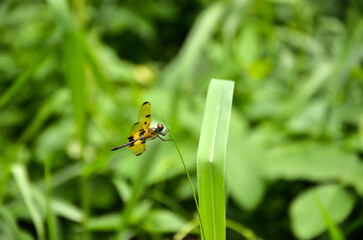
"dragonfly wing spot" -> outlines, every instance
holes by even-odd
[[[140,130],[139,137],[142,137],[145,133],[145,131],[143,129],[141,132]]]

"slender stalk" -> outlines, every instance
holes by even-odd
[[[230,219],[226,219],[226,224],[228,228],[233,230],[238,233],[242,236],[248,240],[263,240],[257,236],[256,235],[253,231],[245,226],[241,225],[241,224]]]
[[[44,163],[44,174],[46,190],[46,214],[48,233],[48,239],[52,240],[56,239],[55,232],[54,220],[52,215],[53,215],[51,206],[52,202],[52,192],[51,173],[51,156],[49,155],[45,158]]]
[[[0,206],[4,205],[3,204],[4,197],[6,188],[7,185],[10,177],[11,169],[11,165],[10,163],[6,163],[3,161],[5,163],[2,167],[2,175],[0,181]],[[3,160],[2,158],[1,160]]]
[[[205,237],[204,230],[202,222],[202,220],[199,209],[199,206],[195,192],[194,187],[193,187],[189,172],[187,168],[184,160],[180,150],[171,131],[161,113],[159,113],[163,121],[165,126],[168,130],[170,134],[171,138],[172,138],[177,150],[183,165],[188,178],[189,182],[193,195],[197,210],[201,227],[203,237],[206,239]]]

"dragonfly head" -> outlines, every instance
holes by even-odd
[[[164,128],[165,127],[161,124],[157,124],[157,126],[156,130],[158,133],[161,132]]]

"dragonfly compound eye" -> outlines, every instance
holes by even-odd
[[[157,129],[160,133],[164,128],[164,126],[162,124],[158,124],[157,127]]]

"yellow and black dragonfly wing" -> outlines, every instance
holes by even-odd
[[[111,149],[111,151],[115,151],[116,150],[124,147],[128,147],[132,152],[133,154],[138,155],[139,155],[145,151],[145,139],[141,140],[140,139],[145,133],[145,131],[141,126],[139,122],[138,122],[134,124],[127,139],[127,143],[124,144]]]
[[[150,131],[149,127],[150,127],[151,120],[150,113],[150,107],[151,107],[149,102],[144,102],[142,106],[141,107],[139,114],[139,121],[133,125],[133,126],[127,139],[127,143],[124,144],[111,149],[113,151],[124,147],[128,147],[133,154],[137,156],[141,154],[145,151],[146,140],[151,138],[152,139],[156,137],[157,137],[157,133],[154,132],[156,131]],[[139,138],[143,138],[142,140]]]
[[[151,106],[149,102],[144,102],[142,106],[141,107],[139,114],[139,119],[138,119],[141,126],[146,132],[150,126],[151,121],[150,110]]]
[[[138,122],[133,125],[133,126],[127,139],[127,143],[131,143],[128,147],[133,154],[137,156],[141,154],[145,151],[145,145],[146,139],[140,140],[139,138],[143,136],[145,133],[145,129],[141,126],[140,122]]]

